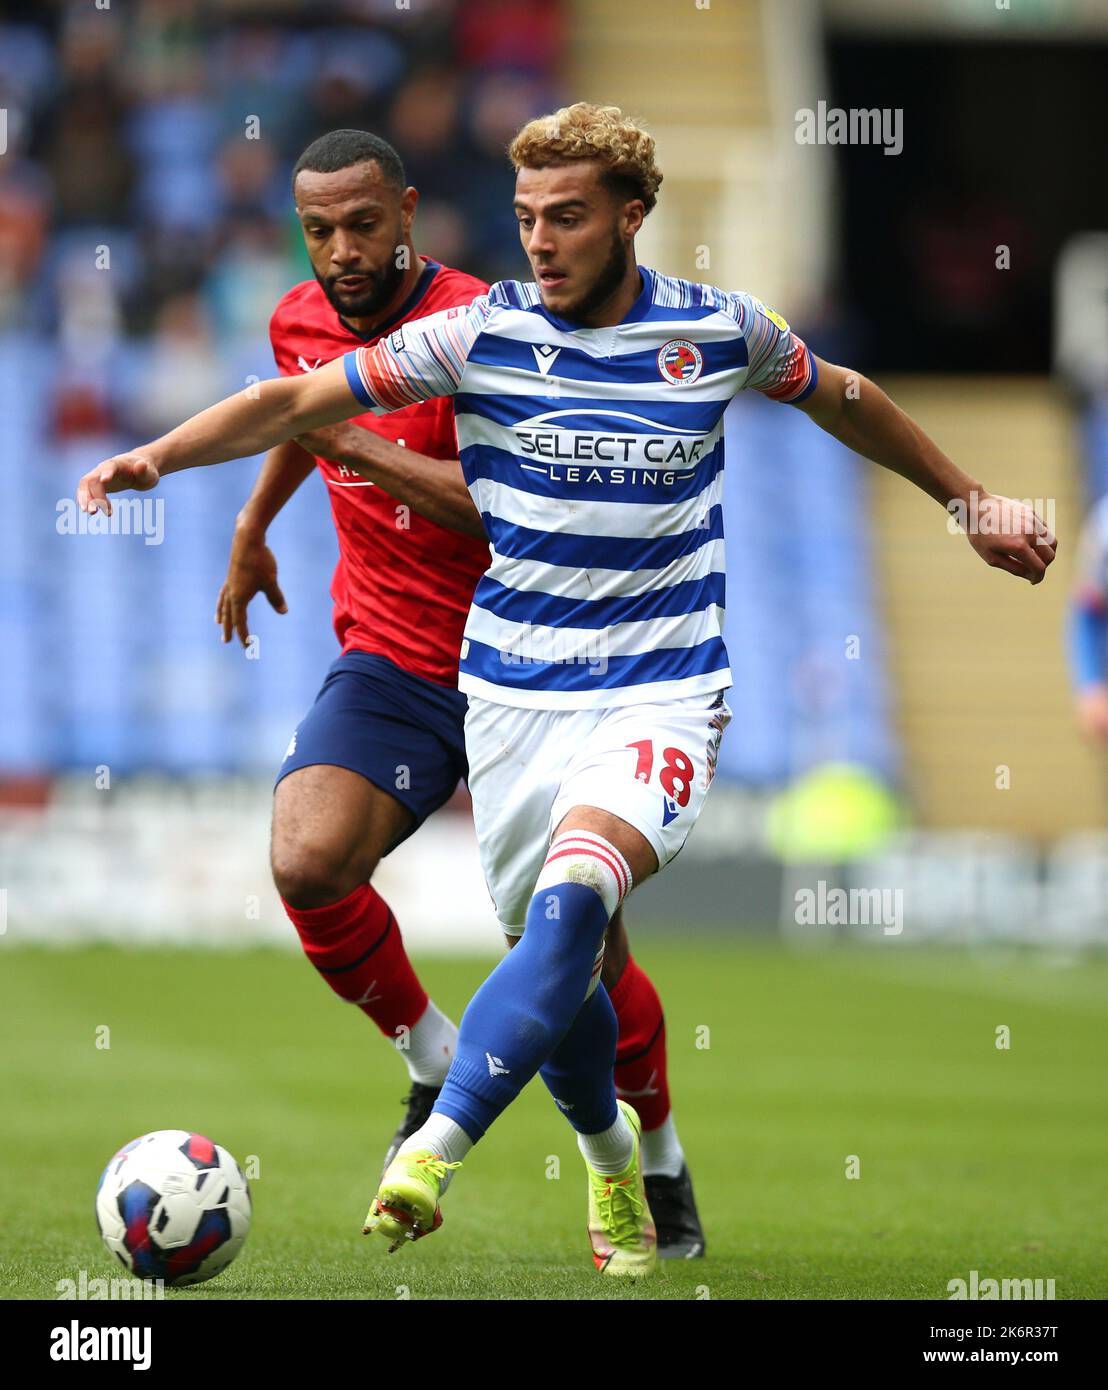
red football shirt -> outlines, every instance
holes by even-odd
[[[462,632],[476,582],[490,562],[487,543],[437,525],[412,511],[398,517],[398,501],[345,466],[315,458],[328,490],[340,551],[331,586],[335,630],[343,651],[355,650],[384,655],[405,670],[444,685],[456,686]],[[423,257],[426,266],[415,288],[393,318],[364,339],[344,324],[315,280],[301,282],[282,297],[271,318],[270,333],[276,363],[282,376],[311,370],[362,345],[372,345],[406,321],[470,302],[489,288],[483,281]],[[415,451],[437,458],[458,458],[452,398],[437,398],[381,416],[366,413],[354,422]]]

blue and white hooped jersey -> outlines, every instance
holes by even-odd
[[[367,408],[382,413],[437,396],[453,394],[463,474],[491,541],[492,561],[475,592],[462,643],[459,686],[467,693],[512,706],[577,709],[682,698],[726,688],[732,682],[722,636],[725,573],[722,512],[723,412],[736,391],[748,386],[782,401],[801,401],[815,386],[815,360],[783,319],[750,296],[641,270],[644,288],[623,322],[611,328],[585,328],[546,312],[537,285],[503,280],[471,304],[412,321],[376,344],[347,354],[345,371],[354,394]]]

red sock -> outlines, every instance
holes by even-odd
[[[334,992],[345,1001],[358,1005],[388,1038],[395,1039],[398,1026],[414,1027],[430,1002],[409,961],[392,911],[368,882],[337,903],[314,909],[297,909],[284,902],[285,910],[298,932],[306,955]]]
[[[609,994],[617,1016],[619,1029],[615,1068],[616,1092],[634,1107],[642,1120],[644,1130],[653,1130],[663,1124],[670,1112],[670,1098],[668,1089],[664,1017],[660,1000],[651,980],[629,955],[625,968]]]

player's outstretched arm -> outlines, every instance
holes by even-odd
[[[164,436],[136,450],[105,461],[81,478],[77,492],[79,506],[85,511],[112,513],[108,493],[129,489],[150,490],[167,473],[218,463],[268,450],[298,434],[350,418],[365,411],[348,384],[344,360],[340,358],[312,372],[261,381],[194,416]]]
[[[297,442],[313,453],[350,468],[371,481],[397,500],[436,524],[482,539],[486,537],[483,522],[465,483],[459,460],[433,458],[394,443],[358,425],[347,422],[299,436]]]
[[[314,459],[292,441],[277,446],[267,454],[249,497],[236,517],[227,574],[217,600],[215,620],[222,628],[224,643],[230,642],[232,633],[237,633],[243,646],[247,646],[250,637],[247,616],[248,605],[257,593],[262,592],[276,612],[284,614],[289,609],[277,581],[277,561],[266,542],[268,526],[316,466]]]
[[[796,406],[847,447],[913,482],[959,519],[975,552],[990,566],[1002,568],[1037,585],[1056,556],[1056,539],[1032,508],[1017,500],[993,495],[953,463],[909,416],[874,383],[857,373],[815,358],[818,374],[816,388]]]

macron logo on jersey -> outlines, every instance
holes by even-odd
[[[322,361],[322,358],[317,358],[314,363],[309,364],[303,355],[297,355],[297,364],[301,371],[305,373],[311,372],[318,368]]]
[[[562,349],[543,343],[545,344],[531,344],[538,371],[545,375],[550,372]]]

